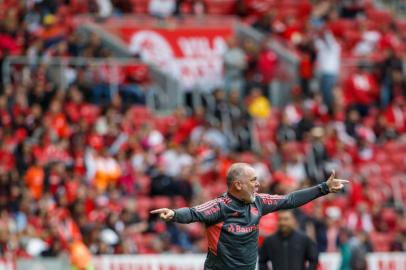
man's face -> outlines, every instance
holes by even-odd
[[[243,177],[242,178],[238,180],[240,188],[242,192],[243,196],[243,200],[246,202],[253,203],[255,200],[255,193],[258,192],[259,184],[255,171],[252,167],[248,166],[245,169],[245,173]]]
[[[282,211],[278,213],[278,227],[281,232],[287,234],[294,230],[295,224],[295,220],[292,212],[286,211]]]

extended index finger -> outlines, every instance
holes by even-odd
[[[152,214],[156,214],[165,213],[166,211],[166,209],[164,208],[160,208],[162,209],[156,209],[149,212]]]
[[[333,180],[341,183],[346,184],[350,183],[350,181],[349,180],[341,179],[335,179]]]

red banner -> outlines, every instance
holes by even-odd
[[[191,28],[181,28],[149,29],[133,27],[122,27],[120,31],[122,38],[128,45],[132,53],[139,54],[144,61],[155,64],[172,75],[180,79],[185,89],[197,86],[205,89],[214,87],[222,84],[222,71],[223,65],[222,56],[226,49],[226,41],[233,33],[232,27],[220,27],[216,28],[203,28],[199,27]]]

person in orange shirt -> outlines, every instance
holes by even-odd
[[[92,257],[90,251],[82,241],[75,241],[71,244],[70,249],[71,267],[72,270],[92,270],[95,268],[92,264]]]
[[[48,48],[56,44],[61,41],[64,37],[66,33],[64,27],[59,23],[57,18],[54,14],[49,14],[44,17],[43,22],[44,28],[43,28],[41,33],[40,34],[41,39],[44,40],[45,46]]]
[[[25,175],[25,181],[27,185],[30,192],[34,198],[34,199],[38,200],[41,198],[43,190],[44,181],[45,175],[44,170],[35,160],[34,163],[27,171]]]
[[[99,191],[105,191],[109,185],[114,185],[117,181],[121,174],[121,169],[116,159],[107,152],[107,150],[103,150],[103,154],[95,158],[95,165],[96,171],[94,179],[94,184]]]

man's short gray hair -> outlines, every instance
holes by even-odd
[[[227,186],[230,187],[233,181],[234,181],[241,178],[243,176],[244,176],[246,168],[250,165],[246,163],[234,163],[228,170],[226,179],[227,181]]]

